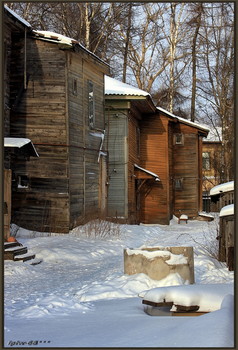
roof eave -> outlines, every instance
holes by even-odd
[[[148,96],[136,95],[120,94],[105,94],[105,99],[109,99],[111,100],[115,99],[118,100],[122,99],[131,100],[146,100]]]
[[[184,120],[180,117],[173,115],[169,112],[160,108],[161,107],[157,107],[157,110],[161,113],[163,114],[171,120],[171,122],[177,123],[181,123],[197,129],[198,129],[201,135],[207,136],[209,132],[209,129],[206,129],[197,125],[193,122],[188,120],[187,122],[184,118]]]
[[[49,35],[48,37],[40,31],[32,30],[33,35],[32,37],[37,40],[41,40],[57,44],[61,50],[72,50],[79,49],[90,56],[91,57],[96,60],[101,64],[108,68],[106,72],[107,74],[110,67],[110,65],[101,59],[95,54],[87,49],[78,41],[72,38],[70,42],[63,42],[58,39],[57,38],[57,34],[56,32],[54,37],[54,35]]]

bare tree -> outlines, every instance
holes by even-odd
[[[192,84],[191,105],[191,116],[190,114],[191,121],[195,121],[195,112],[196,96],[197,74],[197,59],[198,41],[199,29],[200,31],[202,17],[203,9],[203,3],[199,3],[197,4],[192,4],[191,12],[196,13],[192,17],[188,24],[189,25],[193,28],[194,26],[194,32],[192,40]]]
[[[175,79],[174,68],[176,57],[176,47],[177,49],[179,30],[180,22],[184,7],[184,3],[179,4],[177,3],[171,3],[170,6],[171,11],[170,16],[170,33],[169,37],[170,53],[169,61],[170,67],[170,79],[169,100],[169,104],[168,108],[171,113],[173,112],[174,101]],[[176,20],[176,9],[179,5],[180,6],[177,18]]]
[[[232,156],[233,142],[229,130],[233,130],[234,112],[234,19],[234,6],[232,2],[210,3],[146,2],[142,3],[134,2],[125,3],[109,2],[12,2],[7,5],[32,24],[34,29],[51,30],[79,40],[87,48],[110,64],[112,73],[115,77],[147,91],[153,95],[155,102],[174,113],[187,117],[190,109],[191,119],[200,121],[203,116],[210,125],[221,125],[223,130],[224,156],[223,169],[224,179],[231,177],[232,171]]]
[[[199,58],[200,70],[200,78],[198,88],[198,96],[200,100],[200,105],[206,113],[209,123],[222,128],[222,149],[221,180],[222,182],[232,180],[234,172],[233,161],[234,139],[234,39],[233,8],[230,3],[212,3],[208,6],[206,6],[207,20],[202,32],[203,40],[203,56]],[[200,79],[203,74],[204,79]]]

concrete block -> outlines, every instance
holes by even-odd
[[[134,249],[128,248],[124,250],[124,273],[130,275],[139,273],[143,273],[147,275],[151,278],[155,280],[160,280],[166,277],[172,273],[178,273],[184,281],[188,281],[190,284],[194,284],[194,264],[193,247],[142,247],[144,248]]]

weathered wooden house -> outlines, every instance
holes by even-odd
[[[20,173],[11,171],[15,168],[15,163],[19,161],[24,165],[31,157],[39,157],[36,150],[30,139],[24,138],[14,138],[10,137],[10,123],[11,99],[11,95],[10,93],[11,89],[10,72],[12,68],[11,65],[11,58],[14,53],[12,52],[13,48],[18,40],[19,36],[25,38],[26,34],[32,31],[30,24],[18,16],[12,11],[5,6],[4,7],[4,44],[3,49],[4,65],[3,74],[4,78],[3,82],[4,86],[3,103],[3,108],[4,112],[3,117],[4,151],[4,238],[7,239],[10,235],[10,228],[12,208],[12,187],[16,189],[23,186],[24,180]],[[22,83],[24,85],[24,77]]]
[[[220,183],[220,175],[222,160],[222,141],[221,128],[210,129],[208,137],[203,139],[202,149],[203,181],[202,187],[203,189],[203,210],[209,212],[214,210],[214,206],[211,202],[210,193],[211,188],[212,188]]]
[[[11,34],[11,41],[9,45],[5,62],[7,66],[7,82],[5,88],[9,97],[9,129],[6,136],[25,138],[30,139],[34,145],[39,156],[26,162],[18,160],[14,162],[13,176],[17,175],[24,179],[25,186],[13,188],[12,215],[12,221],[20,226],[33,230],[57,232],[67,232],[83,221],[89,212],[103,211],[106,206],[106,155],[103,144],[105,127],[104,108],[104,74],[109,72],[109,66],[86,49],[77,41],[52,32],[35,31],[30,28],[27,30],[18,30]],[[4,38],[8,36],[9,21],[20,22],[19,17],[4,7]]]
[[[126,84],[121,83],[111,78],[106,77],[106,84],[105,99],[107,123],[107,139],[109,158],[108,215],[123,217],[128,223],[155,223],[168,224],[173,215],[179,216],[184,213],[190,218],[197,218],[202,208],[202,138],[207,136],[209,130],[199,125],[178,117],[160,108],[156,108],[149,94]]]

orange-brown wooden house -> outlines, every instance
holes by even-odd
[[[119,216],[129,223],[168,224],[173,215],[179,216],[184,214],[191,218],[197,218],[202,208],[202,139],[208,135],[208,129],[197,124],[176,116],[161,108],[156,108],[149,94],[127,84],[121,83],[114,79],[106,77],[105,86],[106,111],[108,127],[107,132],[107,140],[109,156],[108,216]]]

